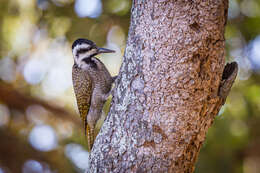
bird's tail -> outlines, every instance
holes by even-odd
[[[91,151],[94,141],[94,128],[92,128],[87,124],[85,128],[85,134],[87,137],[89,151]]]

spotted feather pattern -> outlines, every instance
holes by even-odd
[[[92,129],[88,126],[87,121],[87,117],[91,102],[92,90],[92,84],[91,79],[87,71],[85,71],[77,67],[77,65],[74,65],[72,69],[72,78],[74,90],[76,96],[78,109],[82,120],[84,123],[85,135],[87,135],[89,148],[93,145],[93,141],[92,136],[95,134],[91,134],[94,132],[94,129]]]

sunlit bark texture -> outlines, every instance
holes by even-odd
[[[226,22],[228,5],[228,0],[133,0],[131,22],[124,58],[113,94],[113,98],[110,112],[95,142],[90,159],[90,172],[172,172],[176,173],[193,172],[195,163],[206,134],[221,106],[224,102],[235,78],[237,71],[236,63],[228,64],[224,71],[225,57],[225,50],[224,27]]]

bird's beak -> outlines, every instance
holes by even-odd
[[[116,51],[108,49],[104,48],[98,48],[98,54],[103,53],[114,53]]]

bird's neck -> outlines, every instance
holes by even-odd
[[[92,68],[97,68],[97,64],[95,60],[96,59],[98,58],[93,57],[89,57],[87,58],[83,58],[82,61],[83,61]]]
[[[96,69],[98,68],[98,64],[96,64],[100,61],[96,58],[91,56],[92,57],[85,57],[79,58],[79,57],[74,59],[74,64],[79,68],[85,69],[92,68]]]

